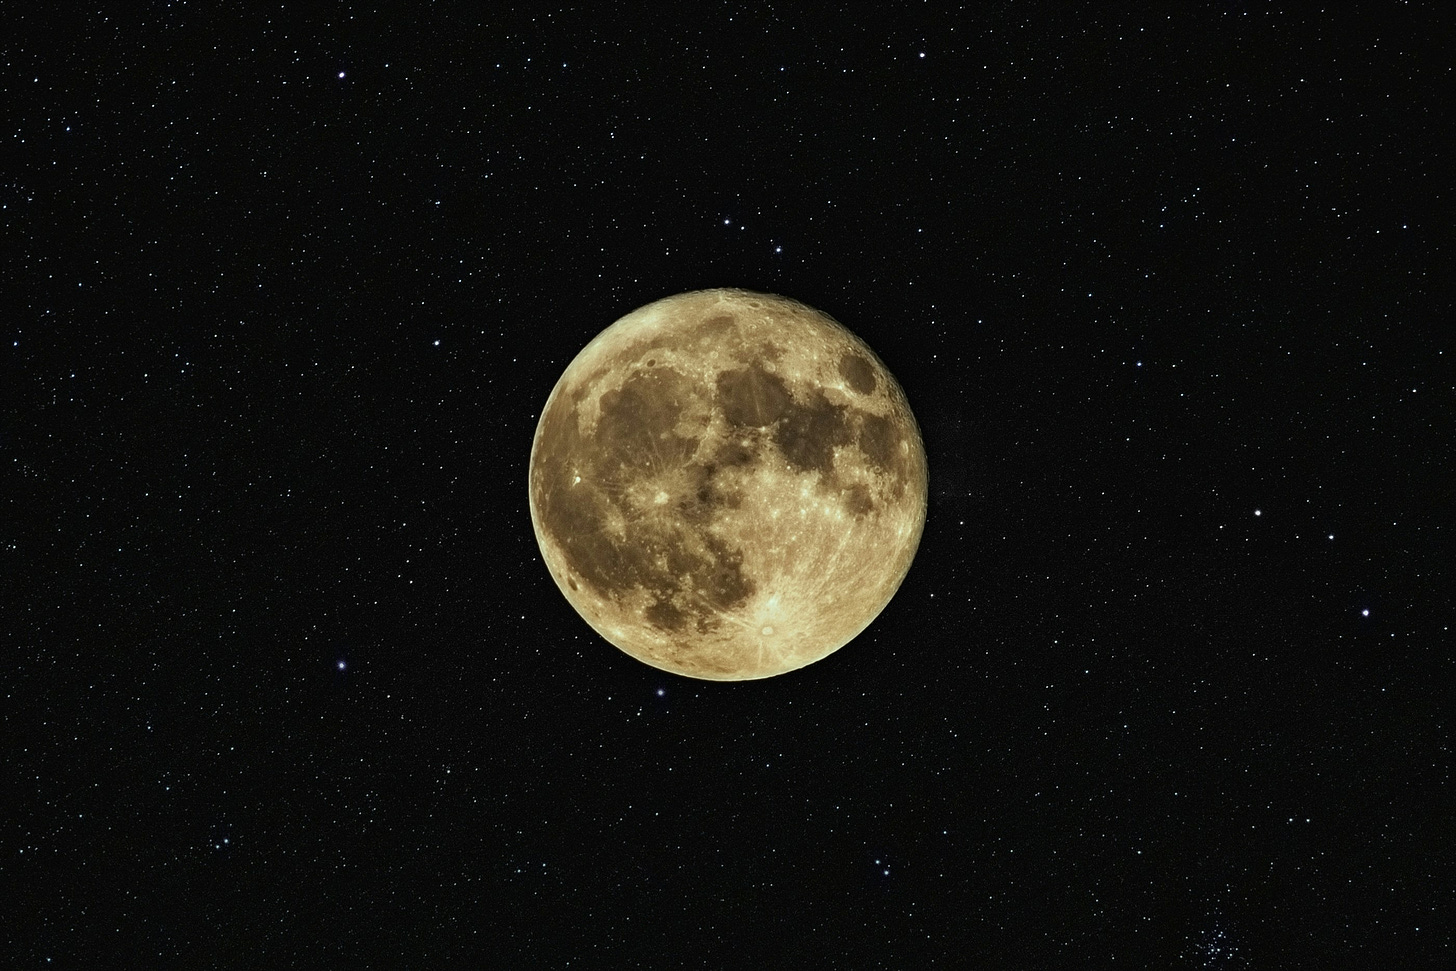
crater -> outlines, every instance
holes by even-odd
[[[877,386],[877,381],[874,368],[865,358],[858,354],[847,352],[839,359],[838,372],[852,390],[861,395],[872,394]]]

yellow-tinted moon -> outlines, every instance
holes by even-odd
[[[903,391],[874,352],[829,316],[783,297],[738,290],[707,290],[661,299],[619,319],[588,344],[565,370],[546,403],[534,438],[529,471],[529,502],[534,531],[550,573],[574,609],[609,642],[646,664],[682,675],[713,680],[768,678],[818,661],[853,639],[878,615],[902,583],[917,549],[926,517],[927,473],[923,442]]]

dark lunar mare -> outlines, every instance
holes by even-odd
[[[650,599],[645,619],[669,633],[692,626],[703,633],[720,625],[717,613],[741,607],[755,591],[755,583],[742,572],[742,555],[706,529],[714,507],[737,505],[742,499],[719,491],[712,480],[717,468],[744,464],[752,458],[734,442],[705,464],[694,462],[700,439],[678,435],[675,430],[693,390],[684,376],[665,367],[635,372],[621,387],[602,394],[599,420],[592,441],[583,441],[576,421],[582,393],[569,400],[558,398],[543,418],[539,452],[535,458],[536,506],[544,529],[559,545],[569,568],[599,595],[617,601],[635,589],[645,590]],[[644,477],[679,472],[688,487],[668,511],[643,508],[628,497],[625,486]],[[608,524],[625,522],[625,536],[614,535]]]
[[[733,432],[700,459],[701,439],[677,432],[687,404],[706,391],[672,368],[651,366],[634,371],[620,387],[601,394],[599,419],[591,440],[583,440],[576,417],[586,392],[556,399],[543,417],[534,477],[536,506],[544,531],[556,541],[570,570],[600,596],[621,603],[624,596],[640,589],[650,598],[644,619],[662,631],[713,630],[721,624],[717,613],[741,607],[755,593],[755,583],[742,572],[742,555],[708,530],[715,508],[740,506],[744,497],[719,486],[721,469],[754,466],[771,447],[797,472],[817,472],[819,489],[837,495],[849,514],[862,518],[875,510],[875,498],[865,483],[841,483],[834,467],[835,449],[854,443],[872,466],[890,477],[893,497],[902,495],[910,472],[901,445],[903,433],[892,419],[830,401],[817,387],[804,402],[795,401],[784,380],[757,361],[720,373],[712,390],[715,403]],[[846,353],[837,368],[853,391],[866,395],[878,387],[874,369],[862,356]],[[632,484],[673,478],[679,487],[665,507],[631,494]]]

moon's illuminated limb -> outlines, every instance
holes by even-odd
[[[607,640],[647,664],[688,676],[722,681],[769,677],[817,661],[847,643],[876,617],[904,579],[924,528],[927,488],[924,448],[903,391],[869,348],[829,317],[785,298],[733,289],[686,293],[639,308],[602,332],[571,362],[546,403],[533,444],[530,469],[530,515],[545,561],[569,603]]]

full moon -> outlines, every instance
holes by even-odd
[[[878,357],[850,331],[820,311],[780,296],[721,289],[686,293],[653,302],[618,320],[589,343],[568,366],[546,401],[534,438],[529,467],[529,505],[534,532],[549,572],[572,607],[608,642],[650,666],[689,677],[725,681],[765,678],[801,668],[832,654],[864,630],[892,598],[910,567],[923,530],[927,505],[927,468],[922,438],[903,391]]]

